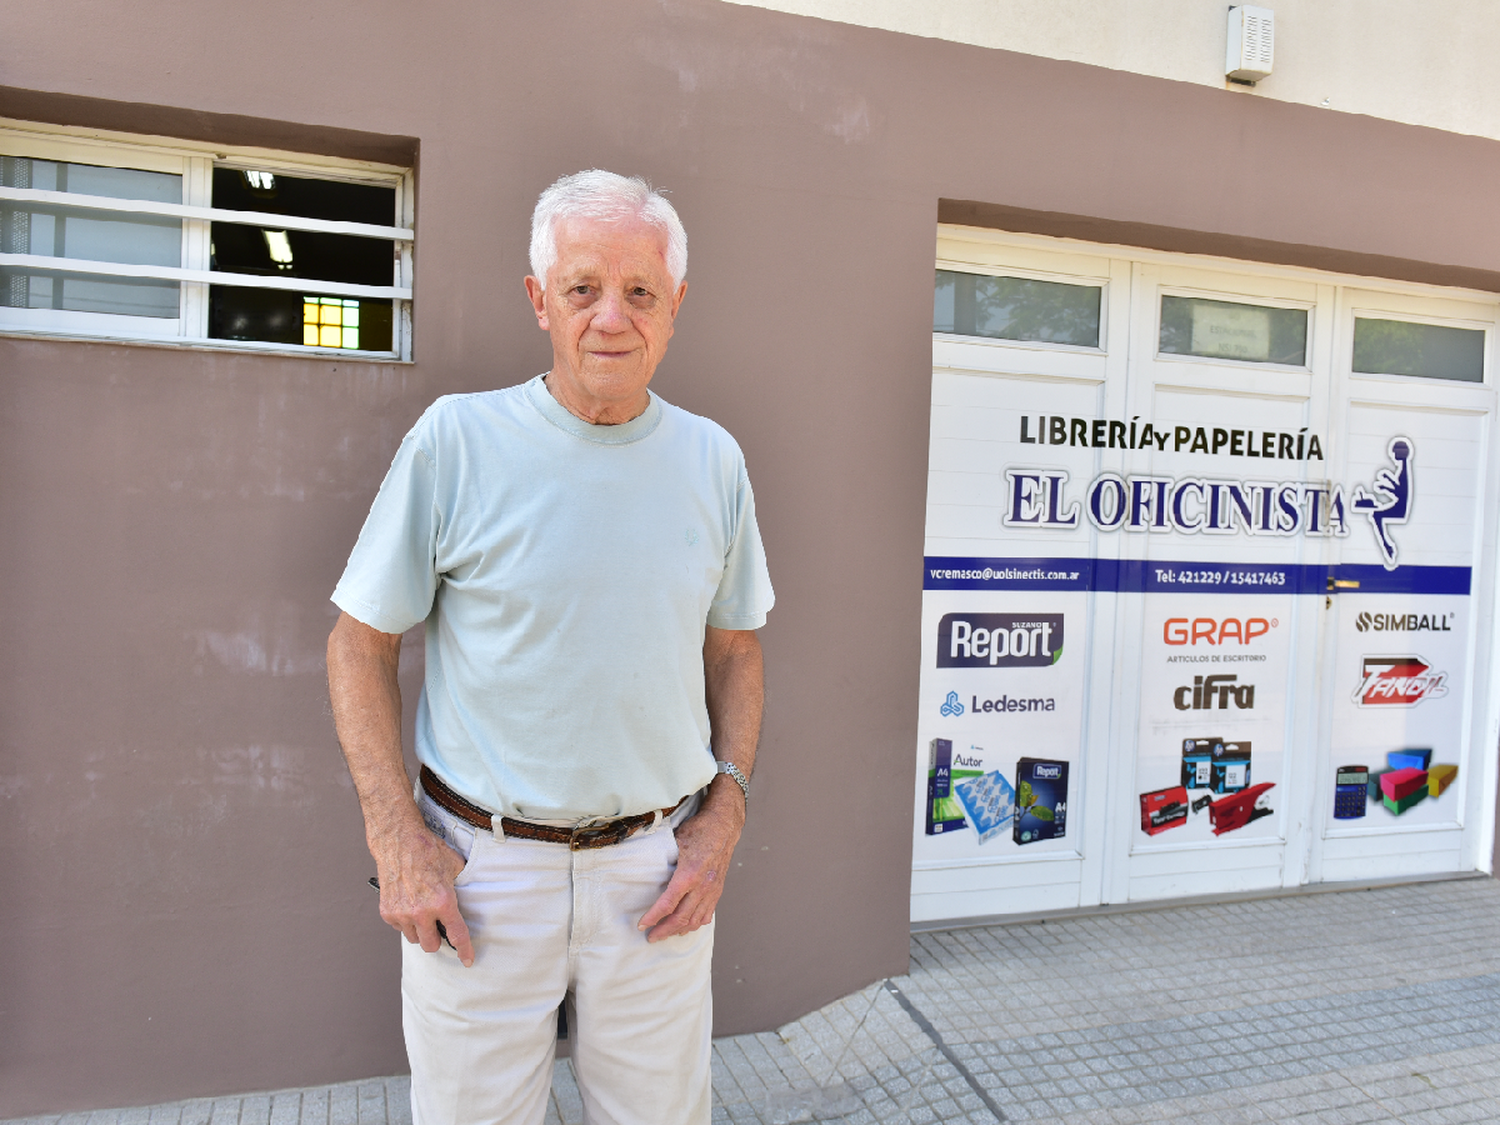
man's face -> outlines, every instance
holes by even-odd
[[[666,236],[640,219],[617,222],[568,217],[556,225],[557,259],[549,271],[544,292],[533,276],[525,280],[540,326],[551,335],[555,361],[547,384],[554,397],[575,415],[598,424],[623,423],[643,412],[649,400],[646,388],[672,337],[674,318],[685,294],[686,283],[674,287],[665,262]]]

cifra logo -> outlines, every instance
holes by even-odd
[[[1165,621],[1163,634],[1165,643],[1172,646],[1197,645],[1200,641],[1217,646],[1232,642],[1245,645],[1279,625],[1278,619],[1255,617],[1243,619],[1228,617],[1223,619],[1205,618],[1172,618]]]

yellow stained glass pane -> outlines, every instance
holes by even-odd
[[[339,325],[341,321],[342,307],[337,304],[322,304],[320,312],[320,322],[324,325]]]
[[[319,304],[315,301],[304,301],[303,311],[304,317],[304,324],[317,324],[319,316]]]
[[[348,349],[357,349],[359,346],[359,332],[358,328],[343,327],[342,332],[342,347]]]
[[[319,327],[314,323],[304,324],[304,329],[303,344],[309,346],[318,346],[319,342]]]
[[[320,330],[320,346],[337,348],[341,346],[341,330],[338,326],[324,324]]]
[[[342,316],[342,322],[345,327],[353,327],[357,328],[359,325],[359,309],[357,303],[350,302],[345,304]]]

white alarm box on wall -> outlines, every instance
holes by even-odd
[[[1274,11],[1268,8],[1242,5],[1229,8],[1226,62],[1226,77],[1243,82],[1256,82],[1272,74],[1274,39]]]

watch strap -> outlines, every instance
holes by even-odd
[[[743,792],[746,803],[748,804],[750,789],[748,777],[734,763],[723,760],[717,760],[716,767],[718,774],[727,774],[737,783]]]

